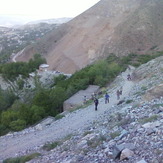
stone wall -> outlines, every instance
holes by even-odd
[[[63,109],[64,111],[68,110],[72,110],[71,109],[76,107],[82,105],[84,100],[84,97],[85,95],[87,100],[91,99],[91,95],[94,93],[97,93],[100,87],[95,85],[90,85],[86,90],[82,90],[78,92],[65,101],[63,105]]]

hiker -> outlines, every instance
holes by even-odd
[[[122,85],[119,91],[119,94],[122,95],[123,86],[122,88]]]
[[[85,95],[84,97],[83,102],[83,104],[86,104],[87,99]]]
[[[129,65],[128,68],[129,72],[131,69],[131,67]]]
[[[127,80],[131,80],[131,75],[129,73],[127,76]]]
[[[105,104],[109,103],[109,99],[110,97],[107,92],[105,95]]]
[[[97,111],[97,109],[98,103],[99,103],[97,98],[96,97],[94,101],[95,105],[95,111]]]
[[[117,95],[117,100],[121,99],[120,98],[120,91],[118,89],[116,93]]]
[[[94,93],[94,99],[97,98],[97,93]]]
[[[91,95],[91,99],[94,100],[95,98],[95,93],[92,93]]]

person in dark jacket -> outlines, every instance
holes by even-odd
[[[95,111],[97,111],[97,109],[98,103],[99,103],[97,98],[96,97],[94,101],[95,105]]]

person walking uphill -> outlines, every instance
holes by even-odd
[[[118,89],[116,93],[117,95],[117,100],[121,99],[120,98],[120,91]]]
[[[97,98],[96,97],[94,101],[95,105],[95,111],[97,111],[97,109],[98,103],[99,103]]]
[[[110,97],[107,92],[105,95],[105,104],[109,103],[109,99]]]

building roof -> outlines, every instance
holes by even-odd
[[[42,64],[38,67],[43,68],[48,68],[50,66],[47,64]]]

